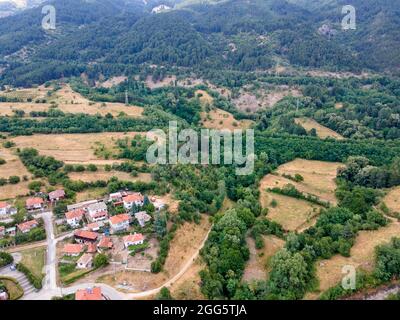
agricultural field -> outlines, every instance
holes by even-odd
[[[202,112],[201,115],[202,123],[205,128],[222,130],[223,129],[233,130],[238,129],[246,129],[250,127],[254,122],[250,120],[236,120],[232,114],[226,111],[216,108],[208,112]]]
[[[16,154],[15,148],[5,148],[0,144],[0,159],[4,159],[7,163],[0,165],[0,178],[7,178],[11,176],[18,176],[21,178],[24,176],[31,177],[31,175],[25,167],[19,158]]]
[[[41,134],[29,136],[20,136],[10,139],[16,143],[17,148],[36,148],[41,155],[52,156],[56,159],[71,164],[92,164],[99,165],[112,164],[120,161],[111,159],[118,151],[116,144],[117,140],[127,138],[133,139],[135,135],[145,133],[133,132],[122,133],[124,132],[114,133],[108,132],[106,133],[74,134],[53,134],[47,135]],[[108,156],[109,159],[104,159]]]
[[[268,265],[270,260],[273,255],[283,247],[285,243],[284,240],[272,235],[263,236],[264,244],[264,248],[260,249],[256,249],[254,239],[250,237],[246,239],[250,252],[250,257],[246,265],[243,276],[242,281],[250,282],[253,280],[267,280],[270,269]]]
[[[95,172],[86,171],[82,172],[72,172],[68,174],[68,175],[71,180],[80,180],[84,182],[93,182],[98,180],[102,180],[107,181],[113,177],[117,177],[119,180],[123,180],[137,182],[135,181],[150,182],[151,180],[151,173],[140,173],[135,177],[131,176],[129,173],[117,171],[106,171],[101,168]]]
[[[57,105],[58,109],[66,113],[83,113],[91,115],[99,114],[103,116],[109,113],[116,117],[122,112],[131,117],[141,117],[143,112],[143,108],[136,106],[127,106],[122,103],[103,103],[90,101],[77,92],[73,91],[69,85],[65,85],[50,96],[45,95],[49,89],[42,87],[35,89],[23,89],[12,92],[14,96],[24,99],[24,102],[0,102],[0,116],[10,116],[14,114],[14,110],[24,110],[27,117],[31,111],[48,111],[52,103]],[[41,99],[46,99],[46,103],[27,102],[26,98]],[[8,95],[1,92],[0,92],[0,95]]]
[[[304,193],[316,196],[321,200],[336,204],[336,199],[334,193],[336,187],[335,180],[337,168],[342,165],[339,163],[335,163],[297,159],[279,167],[274,174],[266,175],[260,182],[260,199],[262,206],[269,209],[268,218],[281,224],[286,230],[295,231],[301,231],[313,225],[322,207],[304,200],[273,193],[267,191],[267,189],[277,187],[282,188],[291,183],[298,190]],[[305,180],[297,182],[282,176],[284,174],[293,177],[299,173]],[[270,204],[274,199],[277,204],[274,206]]]
[[[340,140],[344,139],[344,137],[338,133],[320,124],[314,120],[309,118],[297,118],[296,117],[295,122],[303,127],[306,131],[310,131],[311,129],[315,129],[318,137],[322,139],[330,138],[334,138],[335,139]]]

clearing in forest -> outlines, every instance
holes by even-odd
[[[102,180],[107,181],[114,177],[118,178],[119,180],[135,182],[137,181],[146,182],[146,183],[151,181],[151,173],[140,173],[135,177],[126,172],[116,171],[106,171],[101,168],[94,172],[87,171],[81,172],[72,172],[68,174],[69,178],[72,180],[80,180],[84,182],[94,182],[98,180]]]
[[[232,114],[226,111],[216,108],[208,112],[201,112],[202,123],[205,128],[212,129],[222,130],[223,129],[233,130],[238,129],[248,129],[254,122],[250,120],[236,120]]]
[[[393,212],[395,212],[400,213],[400,187],[396,187],[391,190],[388,193],[384,198],[383,201],[389,209]]]
[[[302,118],[297,118],[296,117],[295,122],[303,127],[306,131],[310,131],[311,129],[315,129],[318,137],[322,139],[328,138],[328,137],[340,140],[344,139],[344,137],[338,133],[320,124],[314,120],[309,118],[304,117]]]

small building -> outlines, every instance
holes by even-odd
[[[102,291],[100,287],[94,287],[92,288],[80,289],[76,291],[75,296],[75,300],[105,300],[102,294]]]
[[[65,198],[65,191],[62,189],[58,189],[49,193],[49,199],[51,202],[58,201]]]
[[[30,232],[33,228],[35,228],[40,224],[35,220],[30,220],[17,225],[17,229],[22,233],[26,233]]]
[[[7,217],[9,215],[13,215],[17,213],[17,209],[15,208],[14,208],[6,202],[0,202],[0,219]]]
[[[6,228],[5,233],[8,236],[15,236],[16,234],[16,227],[9,227],[11,228]]]
[[[133,206],[134,205],[139,206],[143,206],[144,200],[144,196],[140,193],[132,193],[134,194],[130,194],[124,197],[123,198],[123,203],[124,207],[126,210],[130,210]]]
[[[139,211],[141,212],[136,212],[134,215],[136,219],[141,227],[144,227],[147,222],[151,220],[151,216],[146,213],[146,211]]]
[[[87,246],[87,251],[85,252],[89,253],[93,253],[92,254],[97,252],[97,248],[95,243],[88,243]]]
[[[79,258],[76,264],[76,267],[79,269],[87,269],[92,268],[93,262],[93,258],[91,254],[85,253]]]
[[[93,222],[95,223],[91,223],[86,225],[86,229],[90,231],[95,232],[99,231],[101,226],[100,222]]]
[[[153,196],[150,200],[154,206],[154,209],[155,207],[156,211],[159,211],[165,208],[166,205],[165,202],[160,199],[158,199],[154,197]]]
[[[38,210],[43,208],[44,206],[44,201],[42,198],[38,197],[34,197],[32,198],[28,198],[26,201],[26,209],[29,210]]]
[[[121,192],[111,193],[109,196],[109,202],[121,202],[124,196],[128,195],[127,194],[127,193],[123,191]]]
[[[76,228],[80,226],[80,222],[81,222],[83,217],[85,213],[85,210],[81,209],[76,209],[72,211],[67,211],[69,212],[65,213],[67,224],[71,226],[72,228]]]
[[[81,244],[65,244],[63,248],[62,253],[67,256],[79,256],[84,251],[85,247],[85,245]]]
[[[107,205],[103,202],[99,202],[92,204],[87,207],[87,215],[86,215],[89,221],[94,222],[105,220],[108,218],[108,212]]]
[[[98,234],[97,233],[85,230],[77,230],[76,232],[75,230],[74,237],[76,242],[79,243],[96,242],[98,238]]]
[[[102,237],[97,246],[98,249],[103,250],[107,250],[112,249],[113,245],[113,243],[110,237],[105,236],[103,237]]]
[[[80,202],[75,204],[69,205],[67,205],[67,209],[68,211],[72,211],[79,208],[84,209],[86,210],[89,205],[94,204],[98,202],[97,200],[87,200],[89,201]]]
[[[6,230],[4,226],[0,226],[0,238],[1,238],[5,237],[6,233]]]
[[[118,214],[120,215],[111,216],[109,220],[111,231],[113,233],[124,231],[128,229],[129,227],[130,220],[130,216],[127,214]]]
[[[135,234],[128,235],[123,237],[123,240],[125,248],[127,248],[132,245],[136,245],[143,244],[144,238],[143,234],[139,233],[135,233]]]

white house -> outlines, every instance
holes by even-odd
[[[10,205],[9,205],[5,202],[0,202],[0,218],[7,215],[8,213],[8,211],[10,207]]]
[[[44,205],[44,201],[42,198],[38,197],[33,197],[35,198],[28,198],[26,201],[26,208],[29,210],[35,210],[42,209]]]
[[[118,215],[117,215],[110,217],[109,222],[112,234],[113,233],[123,231],[129,229],[130,217],[128,214],[120,214]]]
[[[123,240],[125,248],[127,248],[132,245],[136,245],[143,244],[144,238],[143,234],[139,233],[135,233],[135,234],[128,235],[123,237]]]
[[[76,228],[80,226],[80,222],[82,221],[82,218],[85,213],[86,212],[82,209],[76,209],[72,211],[67,211],[69,212],[65,213],[67,224],[71,226],[72,228]]]
[[[85,247],[85,245],[81,244],[76,244],[66,243],[63,248],[62,253],[67,256],[78,256],[84,251]]]
[[[76,264],[76,267],[79,269],[88,269],[92,267],[93,263],[93,258],[91,254],[85,253],[79,258]]]
[[[108,218],[108,212],[107,205],[103,202],[98,202],[93,204],[92,204],[87,207],[87,217],[91,222],[95,222],[105,220]]]
[[[146,223],[147,222],[151,220],[151,216],[149,215],[144,211],[139,211],[141,212],[136,212],[134,215],[138,222],[141,227],[144,227]]]
[[[126,210],[130,210],[131,209],[133,205],[140,206],[142,206],[144,202],[144,196],[140,193],[132,193],[134,194],[130,194],[124,197],[123,198],[123,203],[124,207]]]

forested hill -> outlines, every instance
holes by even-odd
[[[19,14],[0,19],[0,66],[3,70],[0,79],[1,83],[27,86],[66,76],[75,76],[85,72],[94,78],[99,74],[128,74],[144,64],[185,67],[204,70],[233,70],[245,72],[273,68],[278,61],[295,66],[359,72],[364,69],[378,71],[400,71],[400,42],[398,28],[400,17],[400,3],[395,1],[354,0],[352,4],[357,8],[357,30],[342,31],[340,25],[342,18],[341,9],[347,2],[340,0],[317,0],[313,1],[295,0],[210,0],[206,1],[190,0],[153,0],[145,2],[138,0],[51,0],[57,11],[57,28],[53,31],[44,31],[41,27],[42,14],[41,7],[26,10]],[[157,14],[151,13],[152,9],[161,4],[165,4],[172,9]],[[320,33],[319,28],[325,24],[334,32],[327,34]]]

